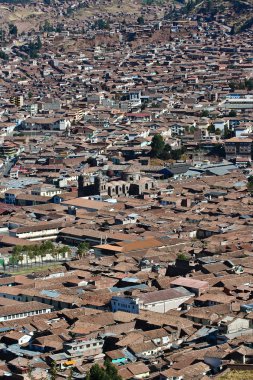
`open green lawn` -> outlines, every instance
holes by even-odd
[[[21,267],[12,272],[11,270],[10,274],[14,275],[25,274],[29,274],[35,272],[41,272],[46,270],[50,268],[60,267],[59,263],[48,263],[43,265],[37,265],[26,267]]]

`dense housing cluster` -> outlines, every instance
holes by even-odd
[[[253,124],[253,60],[252,31],[248,25],[235,29],[228,21],[230,14],[226,4],[219,11],[210,4],[204,14],[185,14],[200,3],[157,5],[154,1],[132,4],[127,13],[123,5],[94,2],[67,2],[60,4],[47,2],[13,6],[13,14],[30,10],[31,29],[22,20],[0,27],[0,357],[0,378],[23,379],[102,379],[206,380],[242,370],[241,379],[246,379],[253,365],[253,270],[252,266],[253,236],[253,181],[252,158]],[[51,18],[43,20],[47,8],[51,10]],[[9,4],[1,5],[3,13],[11,9]],[[245,2],[244,7],[251,10],[251,5]]]

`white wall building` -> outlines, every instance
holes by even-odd
[[[142,310],[147,310],[155,312],[164,313],[168,311],[173,309],[177,309],[186,301],[195,295],[182,287],[178,287],[177,289],[169,289],[151,292],[141,294],[139,297],[135,297],[113,296],[111,302],[111,307],[113,312],[119,311],[123,311],[131,313],[138,314]]]

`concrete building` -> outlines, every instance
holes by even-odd
[[[113,312],[120,311],[131,312],[129,313],[139,314],[140,310],[146,310],[161,313],[165,313],[170,310],[179,308],[184,302],[194,295],[194,294],[182,287],[178,287],[177,289],[169,289],[151,292],[142,294],[138,297],[132,297],[134,296],[127,297],[113,296],[111,301],[111,305]]]
[[[21,302],[23,303],[7,306],[3,306],[1,307],[0,318],[0,322],[6,321],[9,320],[22,319],[31,316],[48,313],[52,312],[53,306],[46,305],[39,302],[33,301],[28,303],[26,302]]]
[[[239,161],[243,160],[246,162],[251,162],[252,158],[252,139],[248,138],[242,138],[234,137],[225,141],[225,145],[226,159],[228,160]]]
[[[64,351],[71,357],[78,357],[76,356],[88,357],[92,356],[92,357],[100,355],[104,356],[103,353],[103,346],[104,342],[103,339],[99,338],[80,338],[69,342],[66,342],[64,346]]]

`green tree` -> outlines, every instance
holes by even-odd
[[[29,259],[33,266],[33,260],[35,260],[35,265],[37,261],[37,252],[35,251],[35,247],[33,246],[29,246],[28,249],[27,254]]]
[[[52,26],[49,22],[50,21],[46,20],[42,29],[44,30],[42,31],[48,32],[52,32],[54,28]]]
[[[17,260],[18,264],[22,264],[20,265],[22,266],[24,258],[24,256],[22,252],[17,256]]]
[[[9,24],[9,34],[15,36],[17,36],[18,32],[17,26],[13,24]]]
[[[51,365],[49,370],[50,380],[56,380],[57,376],[57,374],[58,370],[57,365],[55,361],[52,361]]]
[[[98,364],[94,364],[91,368],[89,372],[86,377],[86,380],[122,380],[122,377],[118,375],[118,371],[116,367],[114,367],[112,363],[110,361],[106,360],[104,364],[104,368],[99,366]]]
[[[248,91],[252,91],[253,89],[253,80],[251,79],[247,79],[249,80],[245,80],[245,85]]]
[[[0,30],[0,41],[3,42],[5,41],[5,37],[6,33],[5,30],[1,29]]]
[[[97,20],[96,20],[93,26],[96,29],[108,29],[109,27],[109,26],[108,22],[103,19],[99,19]]]
[[[24,256],[25,260],[26,258],[26,264],[28,268],[29,255],[29,252],[31,252],[31,246],[23,246],[22,252]]]
[[[179,160],[181,157],[182,153],[181,149],[175,149],[171,151],[171,158],[174,160]]]
[[[237,115],[236,111],[235,110],[231,110],[228,115],[230,117],[236,117]]]
[[[207,110],[202,110],[201,115],[201,117],[208,117],[209,115],[209,111]]]
[[[50,241],[45,241],[39,245],[15,246],[11,256],[9,260],[10,264],[14,265],[19,263],[19,261],[22,265],[25,258],[26,260],[27,267],[29,260],[32,264],[34,260],[36,265],[38,258],[42,264],[43,263],[43,259],[47,254],[52,256],[53,258],[58,259],[59,257],[63,258],[68,256],[71,252],[70,248],[66,246],[57,247]],[[82,249],[84,250],[84,246]]]
[[[155,0],[143,0],[143,4],[146,5],[152,5],[153,4]]]
[[[37,42],[31,42],[25,47],[25,51],[29,54],[30,58],[37,58],[38,54],[39,51],[42,45],[40,38],[38,36]]]
[[[18,245],[14,247],[13,250],[13,254],[16,256],[20,255],[23,251],[23,246],[19,245]]]
[[[223,135],[224,139],[228,139],[234,136],[234,132],[226,126],[224,128]]]
[[[77,252],[78,257],[81,258],[87,255],[87,254],[89,250],[89,244],[86,242],[81,242],[78,247]]]
[[[50,252],[52,253],[50,253],[54,260],[56,261],[58,258],[58,250],[56,249],[52,251]]]
[[[9,260],[9,261],[13,266],[23,262],[24,258],[23,251],[23,247],[21,246],[15,246],[13,249],[12,254]]]
[[[233,35],[237,34],[236,33],[236,29],[234,24],[231,28],[230,34]]]
[[[61,32],[64,30],[64,24],[60,23],[57,23],[56,30],[56,32],[60,33]]]
[[[49,241],[45,241],[40,245],[39,250],[41,258],[45,257],[47,254],[53,257],[53,258],[57,258],[58,256],[58,251],[57,247],[52,243],[54,242],[47,240]],[[42,256],[41,254],[42,252]]]
[[[234,91],[236,88],[236,83],[235,82],[231,82],[230,84],[229,82],[229,86],[232,92],[234,92]]]
[[[55,249],[55,247],[53,243],[54,242],[47,240],[49,241],[44,241],[41,246],[43,247],[43,249],[49,253]]]
[[[89,372],[86,377],[86,380],[106,380],[106,375],[104,369],[99,366],[98,364],[94,364],[91,368]]]
[[[206,8],[207,12],[210,12],[212,9],[212,1],[210,0],[208,0],[206,4]]]
[[[246,86],[245,81],[240,81],[238,85],[238,89],[244,90],[245,88],[246,90]]]
[[[9,60],[9,56],[4,52],[0,50],[0,59],[4,59],[2,60],[7,61]]]
[[[39,35],[37,38],[37,48],[39,51],[42,47],[42,43]]]
[[[252,175],[248,177],[248,182],[247,187],[250,192],[253,192],[253,176]]]
[[[185,13],[187,13],[187,14],[193,10],[196,4],[196,1],[192,0],[191,0],[187,1],[187,2],[184,8]]]
[[[222,158],[225,158],[226,155],[224,146],[221,144],[218,144],[214,145],[208,155],[213,156],[218,156]]]
[[[137,18],[137,23],[140,25],[144,25],[145,24],[145,20],[144,20],[143,16],[141,16]]]
[[[172,150],[170,145],[169,144],[165,144],[163,151],[160,156],[163,160],[167,160],[171,159],[171,152]]]
[[[207,129],[208,129],[208,132],[211,133],[215,133],[215,128],[213,124],[210,124]]]
[[[107,375],[108,375],[110,379],[115,380],[122,380],[121,376],[118,375],[118,371],[116,367],[111,363],[109,359],[106,359],[104,364],[105,366],[105,370]]]
[[[164,150],[165,144],[163,137],[159,134],[155,134],[152,139],[151,146],[151,154],[150,152],[151,157],[155,157],[157,158],[162,154]]]
[[[43,245],[42,245],[38,247],[37,251],[37,255],[40,259],[40,260],[43,265],[43,259],[47,254],[47,252]]]
[[[71,252],[70,248],[66,246],[62,246],[58,248],[58,253],[59,257],[64,258],[66,258]]]
[[[193,126],[191,126],[189,130],[190,134],[194,134],[195,130],[195,127]]]
[[[9,258],[9,265],[12,265],[14,269],[15,264],[16,266],[18,262],[17,257],[13,252],[12,254]]]
[[[181,252],[177,255],[177,259],[181,261],[185,261],[189,260],[189,257],[185,254]]]

